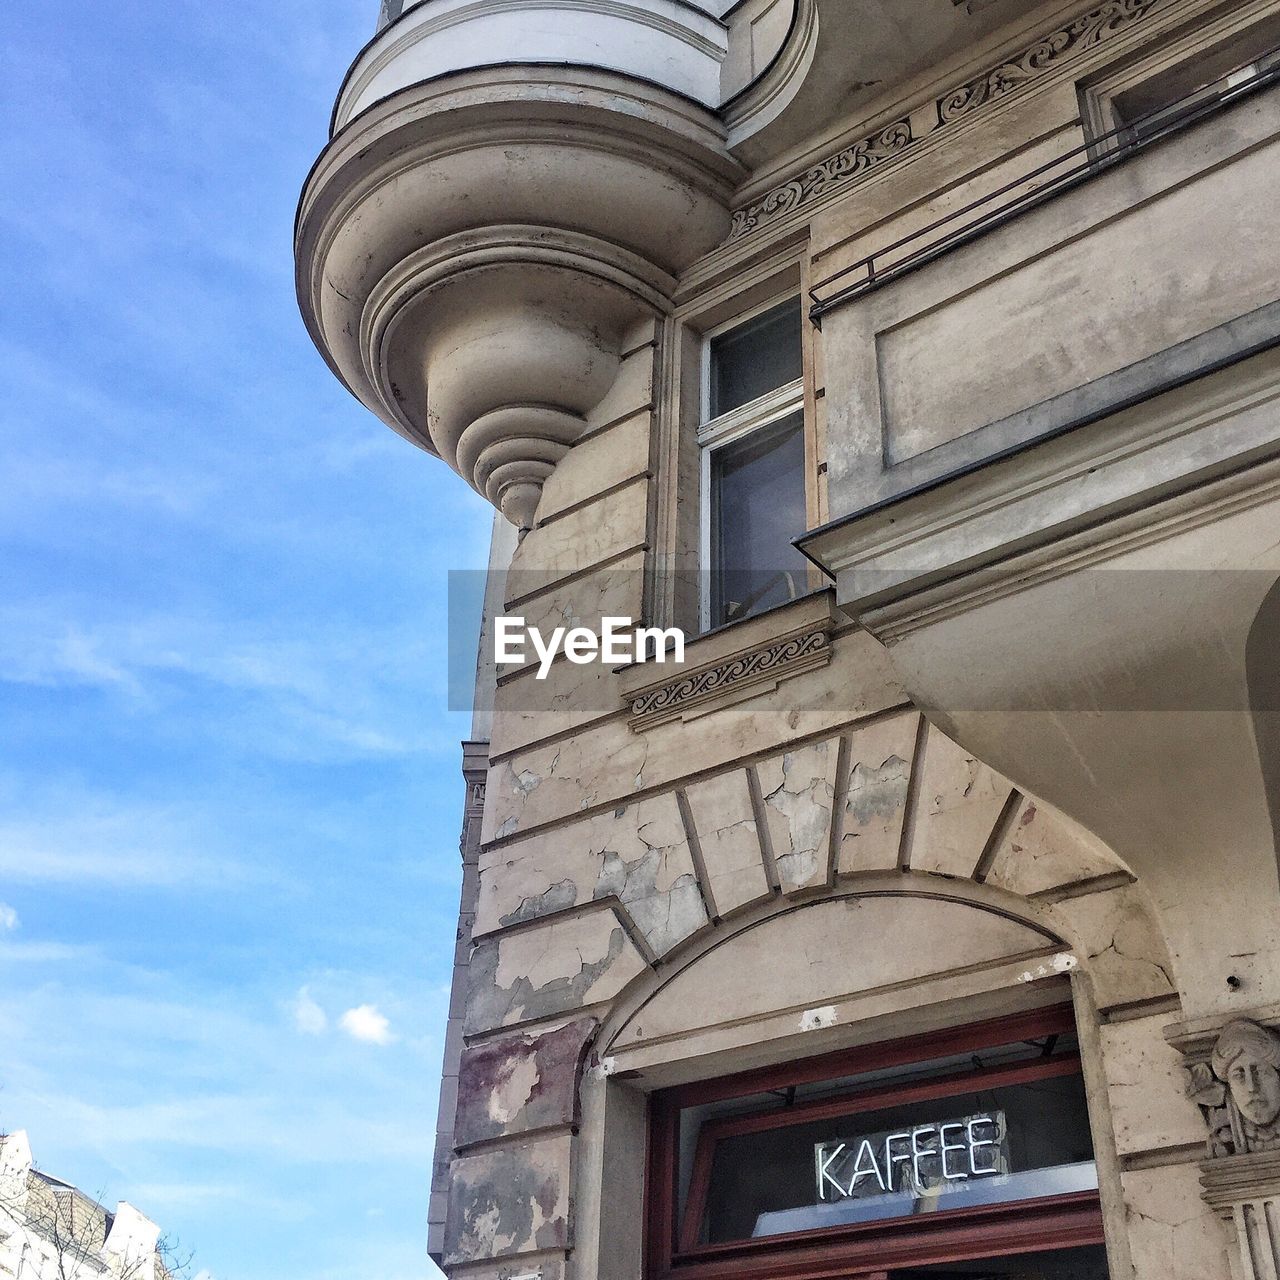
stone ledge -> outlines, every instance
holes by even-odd
[[[1273,1200],[1280,1185],[1280,1151],[1269,1151],[1207,1160],[1200,1165],[1204,1201],[1223,1217],[1230,1218],[1236,1206],[1244,1202],[1254,1200]]]

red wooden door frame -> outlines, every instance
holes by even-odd
[[[714,1144],[725,1136],[869,1110],[892,1101],[921,1101],[982,1088],[1080,1072],[1079,1057],[1072,1054],[943,1077],[896,1088],[883,1087],[791,1108],[712,1121],[700,1136],[682,1230],[676,1229],[680,1111],[688,1106],[930,1060],[1074,1031],[1074,1014],[1069,1004],[921,1036],[846,1051],[670,1090],[651,1097],[645,1208],[645,1273],[649,1280],[890,1280],[886,1267],[924,1265],[1103,1243],[1102,1215],[1096,1191],[1003,1205],[934,1212],[924,1216],[712,1245],[697,1245],[696,1237],[709,1189]]]

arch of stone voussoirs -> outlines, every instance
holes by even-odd
[[[492,971],[495,980],[486,1002],[473,1006],[469,1028],[473,1035],[560,1017],[580,1010],[607,1017],[732,935],[801,903],[884,888],[937,898],[958,896],[1042,928],[1061,940],[1087,972],[1102,1010],[1173,997],[1166,946],[1144,891],[1115,855],[1068,819],[1035,800],[905,706],[858,722],[574,818],[496,839],[480,856],[473,972]],[[524,756],[521,777],[495,781],[510,789],[513,828],[540,794],[532,785],[557,765]]]
[[[889,897],[962,905],[976,912],[1016,922],[1042,939],[1046,953],[1057,947],[1088,975],[1093,1001],[1102,1012],[1176,1000],[1168,954],[1156,915],[1144,891],[1118,857],[1069,819],[1018,790],[913,712],[899,718],[792,751],[750,767],[750,788],[756,795],[763,872],[772,882],[771,892],[721,912],[707,831],[700,830],[719,795],[708,795],[700,808],[692,788],[684,806],[692,843],[701,847],[696,874],[707,903],[707,925],[665,948],[656,965],[636,977],[615,998],[597,1043],[605,1056],[634,1019],[686,972],[735,940],[788,916],[803,930],[802,912],[820,903]],[[1046,954],[1045,978],[1059,972]],[[826,826],[813,818],[825,808]]]

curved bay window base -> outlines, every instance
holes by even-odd
[[[523,530],[531,526],[543,483],[587,429],[585,417],[610,391],[634,327],[669,313],[677,275],[722,240],[730,227],[729,201],[745,171],[726,151],[724,126],[711,111],[677,92],[617,71],[513,64],[427,77],[369,104],[336,133],[310,174],[299,207],[295,238],[298,301],[313,341],[350,391],[394,430],[441,458]]]

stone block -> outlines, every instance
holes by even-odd
[[[898,861],[920,716],[912,712],[861,729],[852,735],[845,786],[837,871],[842,874],[896,868]]]
[[[1124,870],[1121,863],[1101,842],[1057,811],[1029,798],[1024,803],[996,854],[986,882],[1026,896]]]
[[[1012,789],[1011,783],[932,726],[927,729],[924,760],[916,765],[922,769],[910,854],[910,867],[915,870],[968,878],[974,871]]]
[[[652,407],[654,402],[654,384],[655,350],[650,344],[636,350],[622,361],[617,375],[607,394],[589,413],[587,419],[590,428],[597,429]]]
[[[572,1138],[567,1134],[460,1157],[453,1160],[445,1238],[445,1266],[473,1263],[539,1251],[571,1248],[571,1168]]]
[[[706,925],[708,917],[693,864],[684,826],[674,794],[668,793],[616,810],[593,821],[590,854],[600,860],[593,895],[597,899],[616,896],[656,957],[661,957]]]
[[[707,923],[707,916],[680,812],[673,792],[615,808],[549,833],[487,851],[482,857],[477,932],[482,933],[546,916],[581,903],[616,896],[655,955],[661,956]]]
[[[645,472],[649,466],[650,412],[644,410],[577,444],[559,463],[544,484],[537,510],[537,520],[541,523],[570,507],[593,499],[625,481]]]
[[[641,480],[528,533],[518,548],[512,562],[515,573],[509,580],[507,602],[508,612],[518,612],[520,598],[509,594],[513,589],[525,595],[546,589],[563,577],[584,571],[642,545],[646,538],[648,507],[647,484]]]
[[[544,1129],[576,1125],[578,1116],[578,1086],[583,1058],[598,1023],[589,1017],[543,1033],[494,1040],[466,1049],[461,1062],[454,1142],[459,1149],[491,1139]]]
[[[1175,993],[1168,951],[1148,902],[1135,884],[1064,900],[1047,910],[1048,917],[1057,922],[1063,936],[1071,942],[1094,982],[1094,997],[1101,1009]]]
[[[751,799],[747,772],[739,770],[691,785],[686,792],[690,813],[698,838],[709,883],[707,887],[718,913],[723,916],[768,896],[772,890],[764,869],[759,834]]]
[[[647,966],[611,909],[602,908],[550,920],[537,926],[481,941],[476,947],[470,968],[466,1030],[469,1035],[502,1027],[569,1014],[589,1005],[609,1001]]]
[[[1201,1198],[1197,1165],[1187,1164],[1124,1173],[1122,1178],[1130,1248],[1134,1263],[1134,1280],[1231,1280],[1226,1227]]]
[[[1166,1042],[1162,1033],[1171,1015],[1158,1015],[1103,1026],[1100,1030],[1103,1060],[1117,1149],[1122,1156],[1205,1141],[1205,1126],[1197,1106],[1186,1096],[1181,1054]]]
[[[817,888],[831,882],[831,835],[840,741],[832,739],[800,747],[756,765],[771,846],[781,888],[785,893]]]

